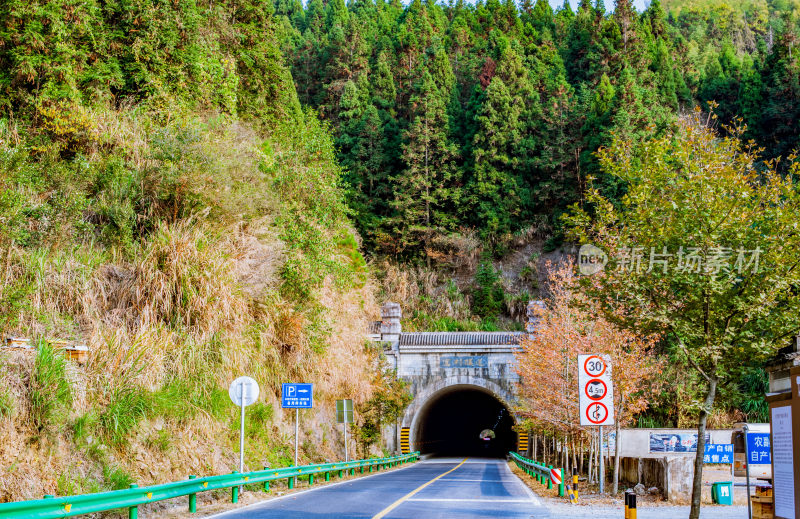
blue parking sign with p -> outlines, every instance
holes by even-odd
[[[770,438],[770,433],[747,433],[747,439],[748,463],[755,464],[771,464]]]
[[[313,408],[313,384],[309,383],[284,383],[282,386],[282,395],[281,408]]]

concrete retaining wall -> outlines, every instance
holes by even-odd
[[[691,491],[691,486],[694,470],[693,465],[695,457],[684,455],[673,455],[666,457],[625,457],[620,459],[620,478],[623,485],[627,484],[631,486],[641,483],[647,488],[657,487],[668,501],[678,504],[685,504],[689,502]]]

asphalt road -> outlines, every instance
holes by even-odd
[[[546,509],[537,498],[509,469],[504,460],[494,459],[456,459],[442,458],[418,462],[408,467],[323,487],[309,491],[294,493],[262,503],[217,515],[219,519],[316,518],[368,518],[379,519],[460,518],[510,518],[541,519],[550,517]]]

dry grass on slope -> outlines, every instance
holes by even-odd
[[[148,172],[144,179],[145,212],[134,216],[156,223],[134,240],[111,246],[93,234],[77,239],[78,225],[65,224],[63,234],[40,246],[13,244],[1,253],[5,286],[20,290],[21,297],[0,299],[6,309],[0,332],[36,338],[70,339],[90,346],[88,364],[78,367],[56,353],[43,362],[43,352],[0,354],[0,462],[0,501],[87,492],[181,479],[190,474],[213,474],[229,471],[237,465],[238,415],[227,395],[228,383],[237,376],[248,373],[262,385],[262,400],[248,409],[246,464],[253,468],[286,464],[291,457],[293,418],[282,415],[277,402],[282,381],[315,381],[318,409],[304,415],[316,431],[326,430],[331,400],[347,396],[361,403],[371,396],[376,357],[363,346],[367,320],[378,318],[370,284],[345,285],[330,275],[313,291],[313,302],[294,301],[283,293],[282,269],[290,252],[278,226],[271,177],[287,167],[273,156],[269,168],[262,168],[261,144],[254,132],[241,123],[222,120],[194,128],[189,124],[160,129],[122,112],[118,118],[98,118],[108,148],[127,146],[127,164]],[[104,191],[83,215],[100,227],[127,199]],[[312,437],[314,449],[300,455],[305,459],[338,458],[330,433]],[[273,150],[289,150],[295,143],[270,143]],[[169,153],[176,145],[185,161],[174,161]],[[352,262],[350,249],[342,253],[341,262]],[[162,197],[165,188],[176,190],[171,198]]]

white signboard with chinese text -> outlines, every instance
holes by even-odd
[[[796,519],[795,510],[795,494],[793,444],[792,431],[792,406],[782,406],[771,409],[773,480],[775,516],[787,519]]]
[[[614,406],[612,374],[610,359],[607,355],[578,355],[578,362],[579,374],[578,378],[580,413],[580,424],[586,426],[614,425]]]

